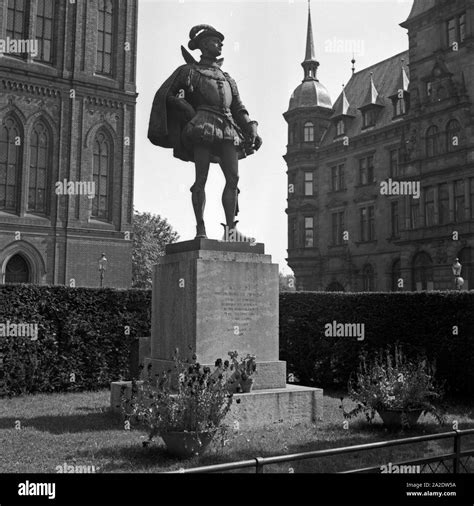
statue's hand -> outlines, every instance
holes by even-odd
[[[254,142],[255,150],[258,151],[262,145],[263,142],[261,137],[257,135],[255,140]]]

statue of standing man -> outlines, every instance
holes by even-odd
[[[235,81],[226,73],[221,70],[223,60],[218,58],[222,52],[224,36],[210,25],[197,25],[190,30],[189,50],[199,49],[202,54],[199,63],[182,47],[186,64],[178,68],[165,82],[158,91],[155,97],[151,114],[148,135],[149,140],[155,145],[173,149],[175,158],[195,162],[196,180],[191,189],[193,206],[197,224],[196,238],[207,238],[204,220],[205,198],[205,187],[211,163],[219,163],[226,180],[222,201],[226,218],[225,235],[237,232],[235,218],[238,213],[238,183],[239,179],[238,160],[251,154],[260,148],[262,141],[257,132],[258,122],[250,120],[248,112],[242,102]]]

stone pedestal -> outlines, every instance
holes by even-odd
[[[228,360],[228,351],[238,351],[240,358],[249,353],[257,356],[257,372],[254,376],[254,389],[252,393],[239,395],[241,402],[232,407],[231,418],[239,421],[241,427],[256,426],[280,420],[291,422],[302,421],[314,422],[322,416],[322,390],[286,385],[286,363],[279,360],[278,312],[279,296],[279,280],[278,265],[271,262],[271,256],[264,254],[264,244],[237,243],[200,239],[166,246],[166,253],[155,267],[153,283],[151,357],[145,360],[145,372],[151,363],[153,375],[174,368],[173,356],[175,349],[179,349],[181,357],[189,357],[196,352],[199,363],[213,368],[216,359]]]

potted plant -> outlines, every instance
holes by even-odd
[[[201,454],[217,434],[225,435],[226,427],[223,422],[231,406],[233,398],[227,387],[226,380],[223,374],[212,374],[210,368],[200,366],[194,354],[192,363],[182,361],[176,351],[174,359],[176,369],[162,373],[156,381],[149,376],[137,390],[130,403],[131,409],[127,414],[129,420],[134,420],[147,430],[150,442],[155,436],[161,437],[170,453],[181,458],[186,458]]]
[[[230,370],[234,372],[231,377],[231,383],[233,380],[238,392],[249,393],[252,389],[254,380],[253,375],[256,371],[256,356],[248,354],[238,360],[238,351],[230,351],[228,354],[231,360]]]
[[[342,404],[344,418],[351,418],[363,412],[370,424],[377,412],[386,426],[391,427],[409,427],[415,425],[422,414],[432,413],[440,424],[444,423],[444,418],[439,408],[433,403],[440,400],[442,396],[441,388],[435,384],[434,378],[435,372],[435,364],[429,362],[425,356],[418,356],[414,359],[408,359],[399,346],[395,345],[393,354],[390,349],[381,350],[369,359],[366,353],[362,354],[356,375],[351,375],[348,385],[349,398],[358,405],[352,410],[346,413]]]

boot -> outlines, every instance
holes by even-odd
[[[207,239],[207,237],[205,225],[203,221],[202,223],[197,225],[196,230],[196,235],[195,239]]]
[[[230,227],[226,224],[221,224],[224,228],[224,235],[222,240],[226,242],[247,242],[253,245],[256,243],[255,238],[248,237],[243,234],[236,228],[238,221],[235,221],[232,227]]]

